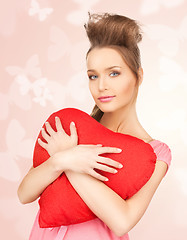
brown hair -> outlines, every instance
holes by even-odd
[[[136,84],[136,92],[135,97],[133,102],[136,100],[138,92],[139,74],[139,69],[141,66],[141,61],[139,48],[137,44],[142,40],[142,36],[140,27],[138,22],[125,16],[114,14],[105,13],[97,14],[91,14],[88,11],[89,17],[88,22],[84,26],[91,45],[86,55],[86,59],[91,49],[96,48],[109,47],[115,49],[122,57],[126,63],[135,75],[136,79],[137,79]],[[104,113],[100,110],[96,104],[95,105],[90,115],[99,122]]]

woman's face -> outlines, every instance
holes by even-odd
[[[127,105],[132,101],[134,97],[135,89],[136,78],[129,67],[124,61],[120,54],[114,49],[104,47],[102,48],[95,48],[90,51],[87,58],[87,72],[89,80],[89,88],[93,98],[96,104],[100,109],[101,111],[106,112],[112,112],[117,110]],[[102,101],[98,98],[103,96],[115,96],[109,101]]]

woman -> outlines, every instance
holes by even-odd
[[[65,133],[62,127],[60,120],[56,117],[56,123],[57,133],[53,130],[49,123],[46,123],[47,133],[43,128],[42,135],[47,142],[45,143],[39,140],[40,145],[48,151],[50,158],[39,166],[35,168],[32,167],[28,173],[24,178],[18,189],[18,194],[19,198],[22,203],[28,203],[36,200],[47,186],[55,180],[58,176],[64,172],[73,186],[81,197],[98,218],[79,224],[50,228],[40,228],[38,224],[38,213],[29,239],[46,240],[50,239],[81,240],[91,239],[98,240],[121,239],[129,239],[128,233],[136,224],[140,220],[147,208],[156,190],[166,173],[171,160],[171,151],[167,144],[152,138],[141,125],[138,119],[135,106],[139,87],[143,80],[143,70],[141,66],[140,53],[137,44],[142,38],[139,27],[136,21],[121,15],[104,13],[105,14],[89,14],[89,19],[88,23],[84,25],[91,45],[86,57],[87,63],[87,70],[89,82],[89,88],[95,102],[91,116],[107,128],[113,131],[131,135],[141,139],[152,146],[157,156],[156,166],[154,172],[149,180],[134,196],[127,200],[124,200],[101,181],[106,181],[105,177],[93,170],[95,168],[115,174],[116,168],[120,168],[119,163],[108,158],[99,157],[98,154],[109,152],[117,152],[115,148],[92,145],[77,145],[78,136],[77,138],[76,126],[70,125],[70,136]],[[102,164],[103,162],[111,166],[111,167]]]

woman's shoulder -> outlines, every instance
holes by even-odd
[[[148,143],[152,146],[152,147],[157,157],[157,160],[160,160],[166,162],[168,166],[169,167],[171,163],[172,156],[170,147],[165,142],[155,139],[152,141]]]

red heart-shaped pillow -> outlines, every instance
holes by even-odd
[[[153,149],[149,144],[138,138],[125,134],[113,132],[114,131],[108,129],[98,122],[88,114],[76,108],[65,108],[52,114],[47,120],[51,124],[52,128],[56,130],[55,121],[55,116],[58,116],[61,120],[63,128],[68,135],[70,135],[70,130],[69,128],[71,121],[74,121],[76,126],[78,137],[78,144],[103,144],[103,146],[117,147],[123,150],[121,153],[108,153],[100,154],[100,156],[110,158],[123,164],[123,168],[118,170],[118,173],[114,174],[97,169],[95,169],[97,172],[109,178],[109,181],[103,182],[124,199],[130,198],[132,196],[149,180],[154,170],[156,161],[156,155]],[[39,200],[40,210],[39,223],[41,227],[54,227],[73,224],[80,223],[93,219],[97,217],[84,202],[72,186],[65,174],[63,173],[43,191]],[[35,167],[47,160],[50,157],[47,151],[38,144],[36,140],[33,157],[33,166]],[[38,137],[45,141],[40,132]]]

